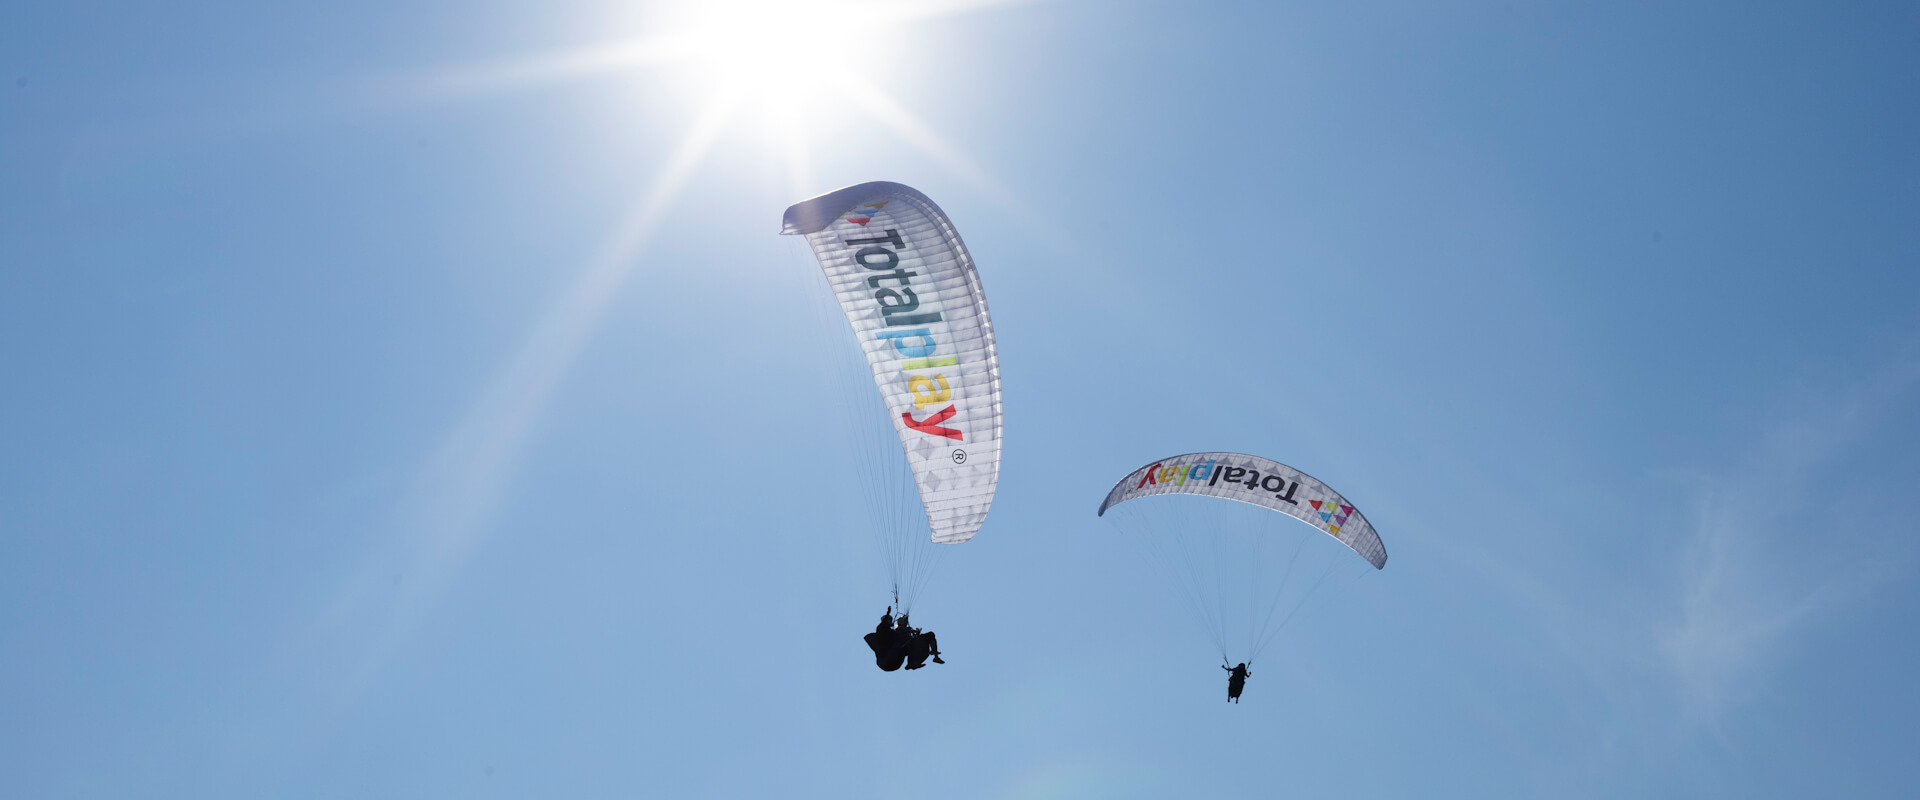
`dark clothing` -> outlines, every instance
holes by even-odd
[[[933,632],[926,632],[911,636],[906,647],[907,662],[906,669],[911,670],[922,668],[929,657],[937,657],[938,653],[937,641]]]
[[[1244,662],[1232,668],[1228,668],[1223,665],[1223,670],[1230,671],[1228,698],[1230,702],[1237,703],[1244,689],[1246,680],[1250,676],[1250,672]]]
[[[903,613],[896,622],[889,609],[873,632],[863,637],[875,656],[877,666],[884,671],[896,671],[904,664],[907,670],[921,669],[930,656],[935,663],[942,663],[936,638],[932,632],[923,632],[911,627],[907,616]]]
[[[895,671],[901,667],[907,656],[906,642],[892,629],[872,631],[863,638],[874,653],[877,666],[884,671]]]
[[[908,647],[913,631],[908,625],[904,612],[897,623],[889,610],[882,616],[874,631],[862,637],[875,654],[877,666],[884,671],[896,671],[908,657]]]

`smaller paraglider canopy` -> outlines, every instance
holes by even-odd
[[[1369,522],[1349,501],[1317,479],[1278,462],[1251,455],[1222,452],[1193,453],[1159,460],[1135,470],[1113,487],[1099,508],[1099,516],[1117,504],[1142,497],[1171,494],[1183,494],[1215,497],[1251,504],[1287,514],[1328,533],[1380,570],[1388,558],[1381,540]]]

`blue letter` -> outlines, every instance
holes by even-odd
[[[903,355],[911,357],[925,357],[934,353],[937,345],[930,334],[930,329],[924,328],[896,331],[881,331],[876,333],[876,338],[893,339],[893,346]],[[917,337],[923,339],[925,344],[916,346],[905,346],[902,340],[907,337]]]

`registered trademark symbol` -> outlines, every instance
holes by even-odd
[[[965,463],[967,456],[966,452],[961,449],[955,449],[952,453],[952,460],[957,464]]]

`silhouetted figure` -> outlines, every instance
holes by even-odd
[[[875,655],[877,666],[884,671],[894,671],[899,669],[907,657],[909,635],[905,626],[906,618],[903,614],[897,627],[891,613],[890,605],[874,631],[863,637]]]
[[[1246,680],[1251,674],[1246,664],[1243,662],[1229,669],[1223,664],[1222,669],[1230,672],[1228,698],[1230,702],[1237,703],[1245,687]]]
[[[913,628],[907,615],[903,613],[896,621],[889,606],[874,631],[863,637],[875,656],[877,666],[884,671],[896,671],[904,665],[909,670],[922,668],[930,658],[935,663],[944,664],[935,635]]]
[[[902,640],[907,656],[906,669],[912,670],[922,668],[930,657],[934,663],[945,664],[940,654],[935,634],[930,631],[924,631],[911,627],[908,617],[902,614],[898,622],[898,630],[904,632]]]
[[[907,660],[906,669],[910,670],[922,668],[930,656],[934,663],[945,664],[944,660],[940,656],[936,638],[934,633],[930,631],[924,632],[915,631],[909,638],[907,646]]]

